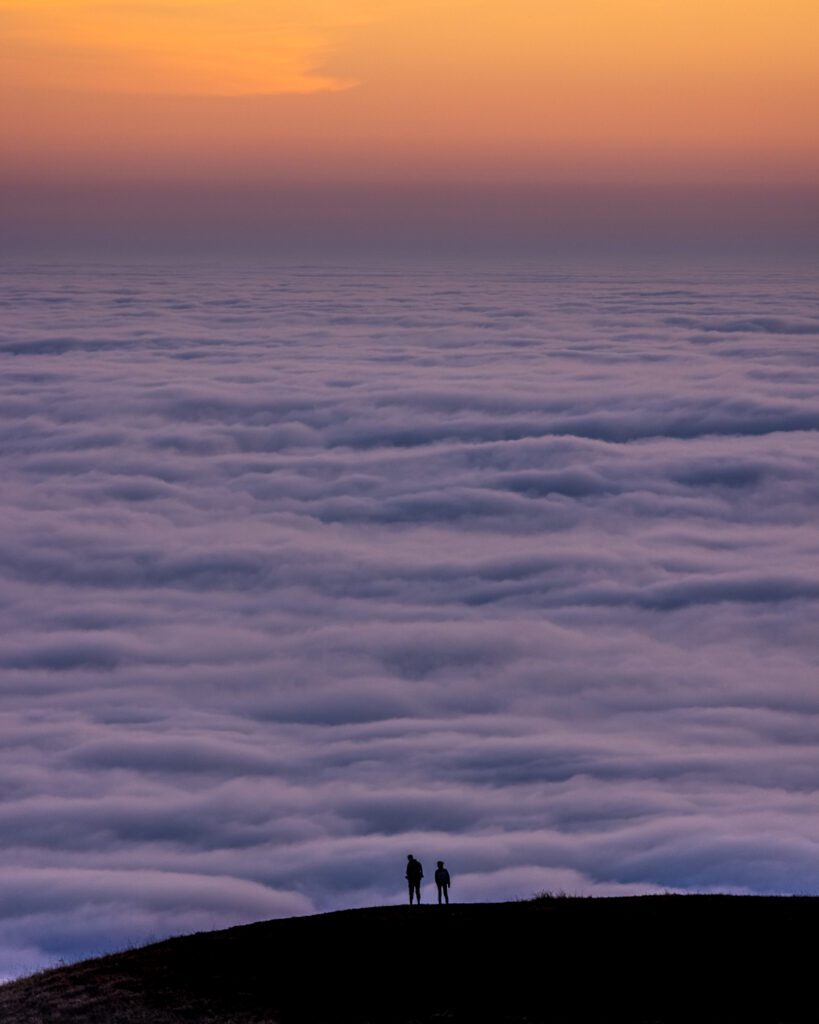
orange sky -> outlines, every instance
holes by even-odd
[[[816,181],[819,172],[819,5],[817,0],[0,0],[3,91],[2,123],[5,179],[182,181],[187,180],[432,181]]]

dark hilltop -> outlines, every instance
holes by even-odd
[[[671,896],[596,899],[547,897],[513,903],[374,908],[269,922],[177,938],[138,949],[47,971],[0,987],[0,1021],[4,1024],[292,1024],[424,1024],[438,1022],[509,1024],[625,1022],[632,1024],[815,1023],[819,1018],[815,963],[819,899],[808,897]]]

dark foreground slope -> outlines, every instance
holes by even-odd
[[[376,908],[259,924],[181,938],[41,974],[0,988],[1,1024],[69,1022],[73,1024],[227,1024],[363,1022],[443,1022],[507,1024],[514,1022],[687,1022],[819,1022],[816,933],[819,928],[819,899],[695,896],[614,899],[552,899],[500,904]]]

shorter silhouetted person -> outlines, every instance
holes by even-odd
[[[421,863],[409,853],[406,872],[406,879],[408,884],[409,900],[411,906],[413,902],[414,895],[419,905],[421,901],[420,887],[423,876],[423,869]]]
[[[437,868],[434,875],[434,879],[437,887],[438,901],[439,906],[442,902],[442,896],[444,903],[449,904],[448,890],[451,883],[450,875],[443,862],[439,860],[437,863]]]

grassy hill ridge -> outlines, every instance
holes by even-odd
[[[512,903],[373,908],[261,923],[172,939],[146,947],[48,971],[0,987],[0,1021],[4,1024],[209,1024],[424,1024],[438,1022],[509,1024],[628,1022],[632,1024],[747,1024],[798,1024],[819,1021],[815,942],[819,916],[819,897],[661,896],[605,899],[547,898]]]

